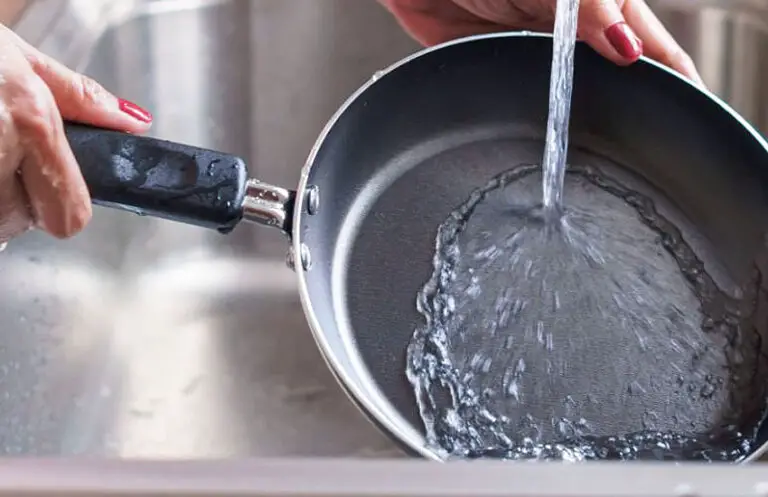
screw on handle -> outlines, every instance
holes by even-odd
[[[218,230],[224,234],[230,231],[241,221],[247,174],[245,162],[237,156],[178,143],[66,122],[65,132],[95,204]]]

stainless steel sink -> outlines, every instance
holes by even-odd
[[[97,208],[93,222],[81,236],[62,244],[36,232],[15,241],[0,256],[0,452],[7,454],[72,454],[191,458],[222,456],[391,456],[400,454],[348,401],[327,370],[304,321],[292,273],[284,264],[286,242],[278,232],[245,226],[228,236],[158,220]],[[38,0],[16,29],[50,54],[96,78],[120,96],[136,101],[155,112],[153,135],[233,152],[248,158],[251,175],[288,186],[296,186],[300,168],[324,122],[347,95],[379,69],[417,48],[375,2],[356,0],[291,1],[277,0],[238,0],[78,1]]]
[[[0,454],[73,454],[189,458],[224,456],[396,456],[400,453],[359,414],[340,391],[315,348],[298,303],[292,272],[283,265],[286,243],[278,232],[245,226],[226,236],[162,221],[97,208],[93,222],[80,237],[61,243],[35,232],[14,241],[0,256]],[[153,135],[240,154],[249,160],[251,175],[287,186],[296,185],[300,168],[319,130],[341,101],[374,72],[418,48],[373,0],[36,0],[15,28],[22,36],[69,65],[85,71],[119,95],[149,107],[156,117]],[[767,131],[765,71],[733,57],[749,53],[754,62],[767,45],[759,29],[715,8],[681,14],[689,6],[663,6],[662,14],[704,65],[704,75],[712,85]],[[752,48],[713,50],[705,23],[722,27],[721,39],[734,40],[733,28],[741,26]]]
[[[685,49],[692,56],[709,88],[725,100],[764,134],[768,134],[768,0],[649,0],[648,2]]]

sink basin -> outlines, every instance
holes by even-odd
[[[401,454],[346,399],[322,360],[304,320],[292,272],[283,264],[288,243],[278,231],[244,225],[228,236],[165,221],[97,208],[91,225],[80,236],[62,243],[36,232],[14,240],[0,256],[0,453],[31,455],[98,455],[150,458],[203,458],[225,456],[319,456],[390,457]],[[321,2],[160,0],[143,2],[126,0],[86,1],[37,0],[17,26],[17,32],[52,55],[96,78],[118,95],[146,106],[156,117],[152,135],[227,151],[246,157],[252,176],[293,188],[298,182],[299,170],[325,121],[346,96],[376,71],[417,48],[378,4],[356,0],[325,0]]]
[[[722,98],[764,134],[768,134],[768,0],[648,0],[649,4],[696,63],[709,89]]]
[[[14,241],[0,257],[0,453],[7,455],[98,455],[150,458],[204,458],[226,456],[319,456],[396,457],[401,453],[350,404],[324,365],[304,320],[292,272],[283,265],[287,244],[279,232],[244,225],[227,236],[156,219],[96,208],[92,224],[76,239],[61,243],[34,232]],[[120,96],[140,103],[155,113],[154,136],[232,152],[248,159],[251,176],[288,187],[296,186],[302,163],[324,123],[346,96],[378,70],[418,48],[375,1],[356,0],[36,0],[15,27],[24,38],[65,63],[90,75]],[[716,6],[689,12],[692,2],[680,0],[682,7],[657,0],[660,13],[702,66],[706,82],[764,130],[768,130],[766,95],[758,62],[766,44],[760,23],[748,23],[749,13],[732,14]],[[720,46],[705,34],[719,33]]]

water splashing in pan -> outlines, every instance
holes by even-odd
[[[594,167],[573,167],[565,171],[576,21],[578,2],[558,1],[550,111],[543,172],[536,166],[520,166],[491,180],[454,211],[438,230],[433,274],[418,296],[418,307],[426,324],[415,331],[408,349],[407,377],[413,385],[430,446],[449,457],[479,458],[590,460],[683,459],[734,461],[749,455],[765,405],[755,401],[751,371],[759,359],[759,337],[750,325],[754,310],[722,292],[674,225],[658,213],[652,199],[626,188]],[[567,206],[561,201],[567,186]]]
[[[759,359],[759,338],[749,325],[752,313],[719,289],[678,230],[657,211],[652,201],[592,168],[571,166],[566,182],[571,200],[556,228],[547,224],[539,209],[525,207],[534,203],[539,168],[522,166],[491,180],[453,213],[439,229],[433,276],[419,295],[418,306],[427,323],[416,331],[408,350],[408,378],[414,386],[430,445],[450,456],[582,460],[605,459],[657,459],[740,460],[748,454],[763,410],[754,400],[756,388],[749,373]]]

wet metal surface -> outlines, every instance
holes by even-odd
[[[77,238],[62,244],[36,232],[15,241],[0,256],[0,452],[6,454],[84,454],[141,457],[283,456],[394,456],[400,452],[357,411],[340,390],[317,350],[300,307],[293,273],[285,266],[286,239],[276,230],[244,225],[228,236],[127,213],[97,209],[92,224]],[[91,10],[65,14],[67,1],[42,0],[37,7],[63,9],[49,33],[36,33],[46,51],[93,76],[117,94],[149,108],[156,117],[152,135],[239,154],[247,159],[252,177],[294,188],[302,165],[319,131],[338,105],[376,71],[417,48],[375,2],[348,0],[302,2],[275,0],[104,2],[118,21],[99,36],[98,4],[85,1]]]

